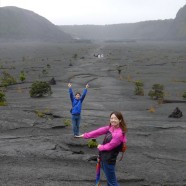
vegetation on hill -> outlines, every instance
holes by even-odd
[[[31,11],[15,7],[9,6],[11,7],[1,7],[0,10],[0,41],[10,41],[14,40],[27,41],[52,41],[57,42],[68,41],[72,39],[70,35],[65,33],[62,31],[55,25],[43,17]]]
[[[72,41],[72,37],[78,40],[80,39],[85,40],[91,40],[124,41],[147,40],[186,40],[186,5],[178,11],[175,19],[161,20],[157,20],[147,21],[135,23],[127,23],[108,25],[85,25],[57,26],[53,24],[45,18],[31,11],[15,7],[0,7],[0,41],[10,41],[14,40],[25,41],[52,41],[57,42]]]
[[[61,30],[72,35],[75,39],[80,39],[99,40],[122,41],[145,40],[184,40],[182,39],[186,40],[186,4],[184,7],[179,10],[177,14],[175,19],[161,20],[144,21],[144,22],[122,24],[106,25],[100,26],[102,25],[83,25],[63,26],[59,26]]]
[[[40,81],[35,81],[34,83],[33,81],[31,88],[29,92],[31,97],[42,97],[51,95],[52,93],[51,87],[48,82]]]

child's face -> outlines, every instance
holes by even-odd
[[[117,118],[115,114],[112,114],[110,118],[110,122],[112,126],[117,127],[119,127],[120,120]]]
[[[80,99],[80,94],[76,94],[75,97],[76,99]]]

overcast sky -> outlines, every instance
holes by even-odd
[[[92,24],[101,25],[123,23],[131,23],[143,21],[148,20],[155,20],[162,19],[160,20],[175,18],[176,14],[180,8],[186,5],[186,0],[0,0],[0,6],[15,6],[29,10],[33,11],[38,14],[44,17],[56,25],[73,25]]]

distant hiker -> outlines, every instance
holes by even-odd
[[[94,57],[103,58],[105,56],[102,54],[94,54]]]
[[[107,180],[107,185],[110,186],[118,186],[118,184],[115,173],[115,168],[116,160],[118,155],[121,150],[123,144],[126,144],[127,140],[126,136],[127,128],[126,123],[121,112],[112,112],[110,115],[110,120],[109,125],[99,128],[96,130],[86,133],[83,134],[79,136],[75,136],[78,138],[82,138],[86,139],[91,138],[96,138],[104,134],[105,134],[105,137],[102,145],[100,144],[99,143],[97,147],[99,151],[99,158],[101,167],[103,170]],[[97,179],[96,182],[97,184]]]
[[[183,115],[181,111],[178,107],[176,107],[173,112],[169,115],[169,117],[174,118],[179,118],[183,116]]]
[[[78,92],[75,93],[75,96],[73,92],[71,83],[68,84],[69,89],[69,93],[72,105],[72,107],[70,111],[72,116],[72,124],[73,134],[74,136],[79,135],[79,131],[81,116],[82,103],[87,93],[87,90],[89,86],[87,83],[86,86],[82,94],[82,95]]]

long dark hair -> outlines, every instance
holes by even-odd
[[[127,131],[127,125],[125,121],[121,112],[114,111],[110,114],[110,118],[113,113],[120,121],[119,126],[122,130],[122,131],[126,133]]]

